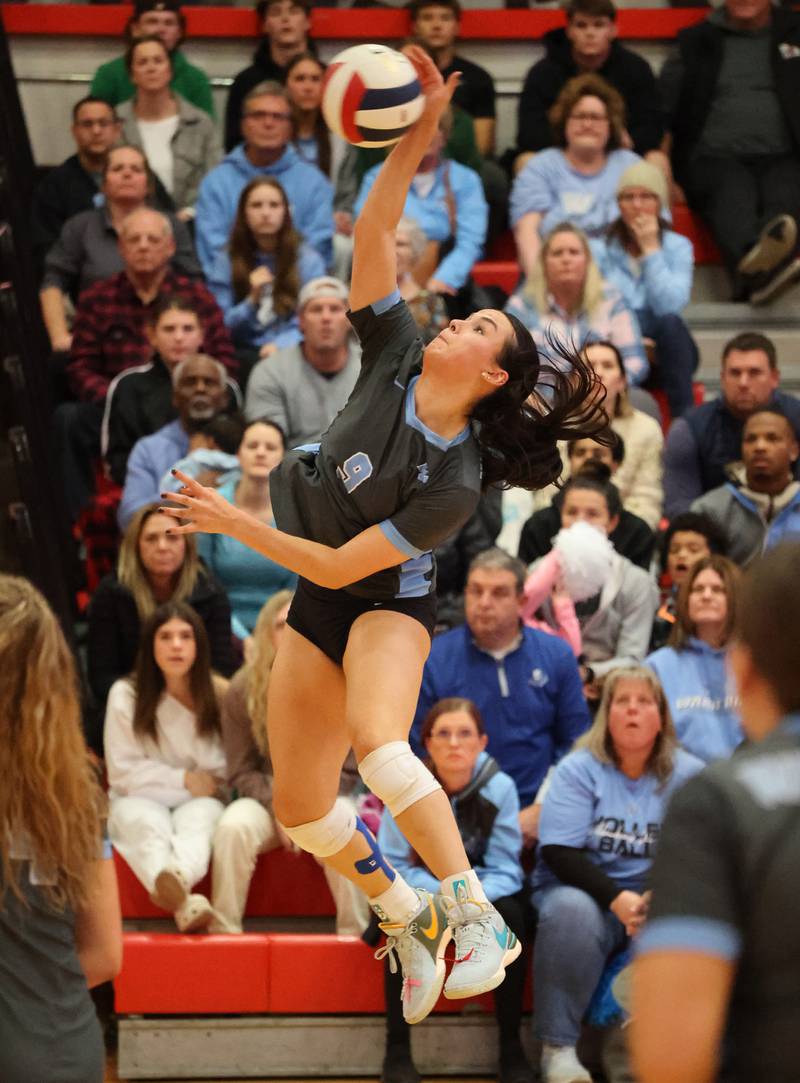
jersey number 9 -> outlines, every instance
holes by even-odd
[[[337,468],[337,474],[344,484],[346,492],[350,494],[372,475],[373,467],[369,456],[363,452],[357,452],[347,458],[343,464]]]

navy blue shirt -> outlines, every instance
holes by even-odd
[[[470,698],[479,708],[489,737],[487,751],[515,782],[522,807],[531,804],[549,768],[570,750],[575,740],[591,724],[576,661],[570,648],[562,639],[528,627],[521,629],[521,643],[500,661],[478,647],[467,624],[434,638],[425,670],[410,740],[420,755],[419,735],[422,722],[430,707],[440,699],[451,696]]]
[[[406,304],[396,292],[384,300],[349,315],[362,344],[361,372],[348,402],[323,435],[319,445],[307,445],[290,452],[269,479],[277,528],[337,548],[375,524],[408,559],[402,564],[371,575],[343,589],[355,595],[377,600],[425,596],[435,587],[433,549],[459,530],[474,512],[480,495],[480,452],[469,425],[449,442],[427,428],[416,415],[414,389],[421,370],[423,344]]]

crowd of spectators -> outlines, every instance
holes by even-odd
[[[537,493],[487,490],[473,519],[438,552],[440,621],[423,677],[411,739],[450,797],[472,863],[512,930],[534,940],[535,1022],[545,1083],[592,1079],[575,1052],[582,1025],[608,964],[620,967],[648,912],[647,876],[668,796],[704,763],[730,756],[744,738],[725,668],[742,568],[781,539],[800,534],[800,402],[782,390],[775,345],[756,329],[738,334],[722,350],[719,397],[693,406],[698,351],[682,313],[693,289],[693,246],[671,227],[676,182],[711,229],[731,276],[734,297],[764,304],[799,278],[800,131],[797,107],[798,15],[760,0],[727,0],[679,38],[658,82],[646,61],[618,43],[612,0],[569,0],[566,27],[545,35],[546,53],[524,78],[515,150],[495,157],[495,89],[490,74],[458,52],[459,0],[411,0],[411,29],[445,75],[461,70],[463,80],[414,178],[397,235],[398,285],[426,341],[480,304],[471,272],[492,239],[511,227],[521,276],[506,305],[558,365],[580,349],[604,385],[614,444],[579,439],[561,447],[564,485]],[[102,65],[72,115],[76,153],[45,175],[31,200],[31,239],[41,273],[41,310],[52,348],[53,434],[73,531],[88,552],[99,507],[110,491],[114,554],[87,606],[85,735],[109,773],[110,839],[154,900],[185,931],[242,932],[247,891],[259,853],[292,845],[272,813],[270,762],[265,723],[269,676],[295,583],[294,574],[222,535],[173,535],[159,506],[176,465],[265,523],[273,523],[269,477],[287,449],[316,443],[342,408],[359,377],[360,350],[346,315],[352,226],[380,167],[382,153],[346,146],[326,129],[319,110],[325,66],[316,55],[307,0],[258,0],[261,39],[251,65],[233,78],[223,119],[216,119],[208,79],[180,52],[186,29],[177,0],[137,0],[123,55]],[[498,993],[499,1073],[502,1083],[533,1083],[519,1036],[525,969],[520,961]],[[417,1083],[396,979],[386,968],[388,1019],[384,1083]],[[340,933],[370,936],[368,912],[347,880],[326,869]],[[378,834],[383,851],[413,885],[434,883],[386,812]],[[359,775],[350,760],[342,768],[340,801],[359,801]],[[211,867],[212,897],[193,891]]]

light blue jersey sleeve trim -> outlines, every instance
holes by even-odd
[[[740,931],[728,923],[705,918],[682,916],[658,918],[648,922],[636,942],[636,955],[643,955],[658,951],[686,951],[718,957],[730,961],[737,960],[741,952],[742,938]]]
[[[419,558],[427,551],[421,550],[415,547],[402,536],[393,524],[391,520],[387,519],[378,524],[381,530],[389,541],[398,549],[410,557]]]
[[[375,316],[380,316],[396,305],[401,300],[401,296],[399,289],[395,288],[389,295],[371,304],[370,307]]]

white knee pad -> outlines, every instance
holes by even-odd
[[[393,816],[401,814],[413,804],[442,787],[428,769],[412,751],[408,741],[394,741],[381,746],[370,753],[359,763],[359,772],[365,784],[389,809]]]
[[[321,858],[329,857],[343,849],[349,842],[356,830],[356,818],[354,810],[346,802],[338,801],[328,813],[318,820],[291,827],[282,825],[288,836],[303,850]]]

